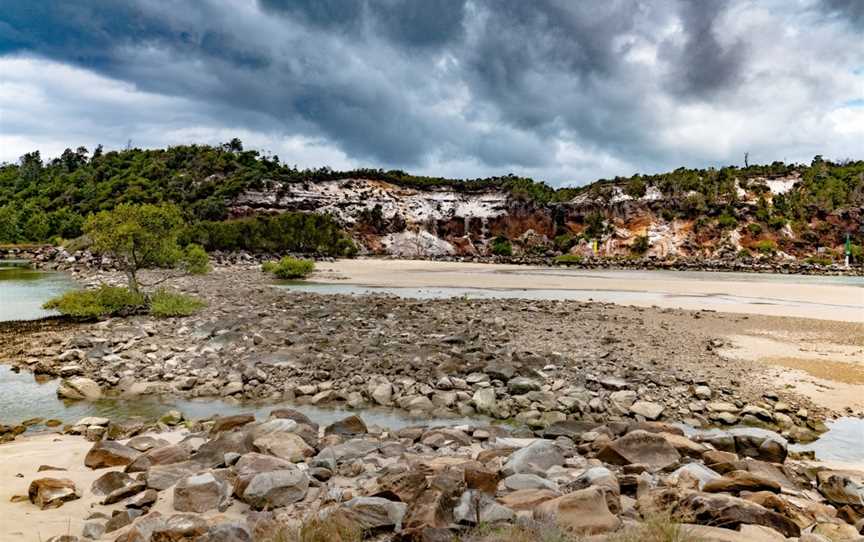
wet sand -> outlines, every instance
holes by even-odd
[[[855,283],[845,284],[815,277],[744,275],[739,274],[650,271],[580,270],[560,267],[552,268],[513,265],[440,262],[409,260],[355,259],[319,264],[319,272],[311,279],[317,282],[396,288],[467,288],[545,290],[568,290],[568,297],[581,300],[593,299],[628,305],[705,310],[733,313],[794,317],[864,323],[864,279],[851,279]]]

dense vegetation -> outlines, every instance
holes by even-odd
[[[195,297],[160,289],[149,296],[139,292],[133,292],[129,288],[104,285],[94,289],[76,290],[67,292],[50,300],[44,304],[44,308],[57,311],[63,315],[82,320],[88,320],[114,316],[127,316],[133,314],[147,313],[160,318],[188,316],[197,312],[207,305]]]
[[[509,191],[515,198],[541,205],[568,201],[581,194],[611,201],[620,193],[639,198],[655,190],[664,196],[664,218],[685,217],[697,220],[697,228],[715,223],[721,229],[731,229],[742,225],[738,187],[760,195],[770,191],[763,180],[799,173],[803,181],[786,194],[760,199],[755,219],[763,235],[790,225],[801,236],[820,234],[807,232],[811,221],[847,208],[864,205],[864,161],[829,162],[817,156],[809,165],[774,163],[767,165],[698,169],[680,168],[668,173],[602,180],[583,187],[554,189],[544,183],[513,175],[461,180],[412,175],[400,170],[361,169],[337,172],[329,168],[301,169],[281,163],[280,158],[245,149],[237,139],[220,146],[187,145],[153,150],[132,149],[104,152],[100,146],[91,153],[85,147],[66,151],[58,158],[45,161],[37,151],[24,155],[17,163],[0,166],[0,243],[33,242],[75,238],[81,234],[87,217],[124,203],[175,203],[182,211],[182,219],[187,225],[180,237],[183,243],[194,242],[209,250],[233,250],[311,252],[349,256],[356,249],[330,218],[292,212],[282,217],[255,217],[229,221],[231,200],[247,189],[261,189],[273,183],[303,183],[345,178],[365,178],[420,188],[448,187],[467,192],[496,188]],[[588,236],[596,237],[604,234],[604,217],[599,213],[590,219]]]

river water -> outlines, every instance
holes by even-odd
[[[18,373],[0,362],[0,424],[18,423],[29,418],[58,419],[65,423],[72,423],[85,416],[102,416],[115,419],[136,416],[153,419],[172,409],[180,410],[187,418],[196,419],[219,415],[253,413],[259,418],[265,418],[271,410],[282,407],[295,408],[320,424],[330,423],[355,412],[340,408],[322,408],[309,405],[283,404],[241,404],[215,399],[200,400],[141,398],[132,400],[106,399],[95,402],[59,400],[56,394],[58,381],[38,379],[25,371]],[[64,274],[38,271],[28,268],[25,262],[0,261],[0,321],[35,319],[53,314],[41,308],[45,301],[75,286]],[[385,288],[351,285],[286,282],[280,285],[293,290],[323,293],[362,295],[385,293],[420,299],[467,296],[474,298],[582,299],[568,296],[569,290],[541,290],[469,288]],[[864,419],[846,417],[828,423],[829,431],[814,443],[793,448],[799,450],[813,450],[819,459],[844,462],[864,462]],[[408,417],[405,412],[386,409],[367,409],[359,413],[368,424],[395,429],[419,423],[438,425],[454,425],[477,422],[478,418],[427,419],[418,420]],[[706,273],[712,280],[789,281],[790,277],[742,274]],[[796,277],[790,279],[804,283],[838,283],[864,287],[864,281],[859,277]],[[647,292],[611,292],[602,300],[624,302],[636,295],[653,295]],[[670,273],[662,271],[630,271],[621,273],[635,274]],[[702,274],[686,272],[694,280],[700,280]],[[37,424],[32,427],[38,429],[44,426]]]

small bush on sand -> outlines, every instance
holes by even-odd
[[[206,306],[206,303],[194,297],[161,289],[153,294],[150,299],[150,315],[161,318],[189,316],[197,312]]]
[[[143,294],[131,292],[128,288],[103,285],[96,289],[78,290],[68,292],[50,300],[43,305],[44,309],[56,310],[64,315],[82,319],[88,319],[129,314],[144,310],[147,302]]]
[[[181,260],[181,264],[185,271],[190,274],[201,275],[207,274],[210,270],[209,257],[204,248],[196,244],[190,244],[185,247],[183,256]]]
[[[265,262],[262,266],[262,271],[274,274],[277,278],[284,279],[298,279],[305,278],[313,272],[315,268],[314,262],[310,260],[294,258],[287,255],[277,262]]]

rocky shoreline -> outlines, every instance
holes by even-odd
[[[82,447],[72,438],[93,441],[80,464],[63,467],[42,465],[8,483],[21,491],[7,507],[27,507],[47,515],[83,497],[90,505],[85,517],[75,518],[80,531],[54,535],[46,542],[74,542],[86,540],[141,541],[336,541],[351,542],[367,539],[413,542],[539,540],[647,541],[656,540],[742,542],[859,540],[864,521],[864,474],[828,469],[791,457],[783,436],[751,427],[686,436],[679,427],[659,422],[611,422],[557,421],[537,435],[528,430],[478,424],[449,427],[414,426],[395,431],[368,426],[356,415],[321,428],[300,412],[281,408],[261,422],[246,414],[189,422],[178,412],[169,412],[154,425],[88,417],[66,429],[65,445]],[[90,484],[76,483],[84,469]]]
[[[840,264],[824,265],[795,260],[779,261],[768,258],[727,258],[677,257],[673,259],[662,259],[653,257],[635,258],[585,258],[580,261],[559,262],[551,255],[489,256],[480,255],[462,256],[417,254],[409,259],[451,262],[489,263],[559,267],[594,270],[643,270],[698,271],[825,276],[851,276],[864,277],[864,265],[853,265],[848,268]],[[18,258],[30,260],[38,267],[43,269],[74,272],[84,269],[103,270],[112,268],[110,262],[87,251],[68,252],[62,248],[50,246],[40,246],[29,248],[13,248],[4,250],[6,258]],[[255,254],[243,252],[216,252],[211,254],[211,258],[220,265],[234,265],[278,259],[279,254]],[[385,259],[405,259],[395,256],[375,256]]]
[[[87,484],[58,473],[15,472],[1,484],[21,488],[12,506],[51,509],[82,498],[93,502],[79,533],[51,533],[55,542],[87,539],[125,541],[359,540],[360,533],[377,540],[498,542],[509,538],[487,538],[489,526],[533,540],[549,532],[611,541],[650,540],[643,531],[659,521],[684,523],[682,540],[754,541],[763,540],[855,540],[864,525],[864,476],[829,470],[788,451],[788,443],[812,441],[825,428],[822,419],[833,414],[775,387],[760,366],[721,358],[723,326],[748,316],[564,301],[436,299],[415,300],[386,296],[319,295],[276,288],[254,263],[224,265],[218,262],[210,275],[178,278],[172,287],[205,299],[209,306],[194,317],[161,320],[142,315],[83,324],[60,319],[0,324],[0,361],[40,375],[61,378],[59,396],[72,400],[158,396],[215,397],[231,402],[340,405],[356,409],[359,415],[322,428],[297,411],[282,408],[261,422],[246,414],[187,422],[175,411],[156,421],[88,418],[63,427],[62,442],[92,442],[83,461],[87,470],[105,472]],[[395,431],[365,426],[361,410],[374,405],[399,409],[418,419],[417,426]],[[122,283],[121,275],[76,261],[71,274],[85,283]],[[479,415],[497,421],[445,428],[424,427],[422,419]],[[2,428],[10,439],[22,433],[22,425]],[[27,434],[1,446],[26,445]],[[678,422],[709,431],[684,432]]]

